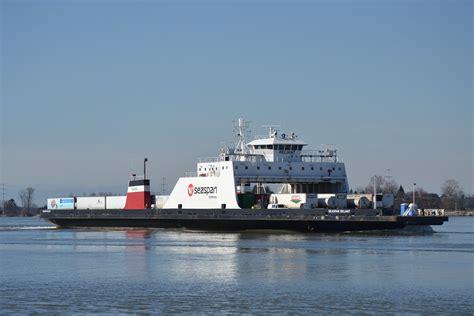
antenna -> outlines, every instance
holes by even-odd
[[[269,128],[269,137],[272,138],[276,138],[277,134],[277,130],[274,128],[279,128],[282,126],[278,125],[273,125],[273,124],[271,125],[262,125],[262,127],[266,127]]]

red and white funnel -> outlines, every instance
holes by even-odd
[[[146,163],[148,160],[146,157],[144,160],[144,175],[142,180],[136,180],[134,179],[129,181],[129,183],[125,208],[130,210],[132,209],[136,210],[141,209],[145,209],[150,208],[151,204],[150,185],[150,180],[146,178]]]
[[[150,186],[150,179],[144,179],[142,180],[131,180],[129,183],[127,194],[125,209],[143,209],[150,208],[151,203]]]

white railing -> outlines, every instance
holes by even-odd
[[[219,157],[200,157],[202,158],[198,158],[198,163],[206,163],[217,162],[219,161]]]

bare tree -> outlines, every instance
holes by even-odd
[[[460,186],[459,182],[453,179],[449,179],[444,182],[441,188],[442,196],[441,198],[443,207],[449,209],[456,209],[463,206],[463,202],[464,194],[463,188]]]
[[[373,193],[374,189],[374,178],[375,176],[375,184],[377,193],[389,193],[396,194],[398,190],[399,186],[393,179],[387,180],[387,178],[383,176],[377,175],[376,175],[370,179],[370,181],[367,185],[363,191],[367,193]]]
[[[31,187],[27,187],[27,188],[21,191],[20,190],[19,196],[23,207],[27,209],[28,214],[31,214],[31,209],[33,202],[33,198],[35,189]]]

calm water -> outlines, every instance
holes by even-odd
[[[2,314],[19,313],[220,313],[297,314],[324,313],[328,314],[353,313],[403,313],[474,314],[474,218],[453,218],[430,234],[402,232],[397,233],[291,234],[243,233],[210,233],[173,230],[70,230],[56,229],[39,218],[0,218],[0,310]]]

